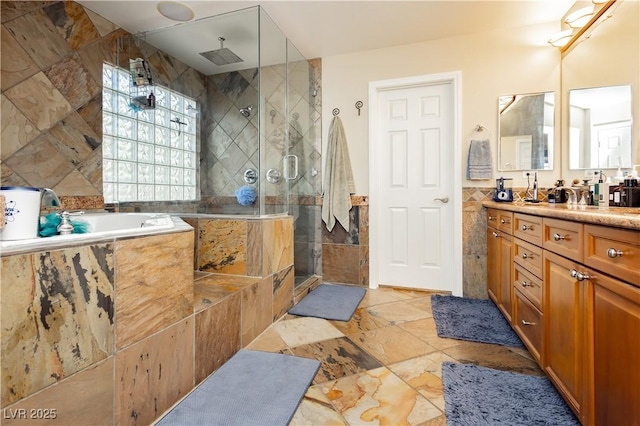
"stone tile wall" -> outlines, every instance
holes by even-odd
[[[368,197],[364,196],[352,196],[352,203],[353,207],[350,212],[350,230],[346,230],[337,222],[332,231],[328,232],[324,223],[321,223],[322,241],[322,273],[323,281],[328,282],[351,284],[368,287],[369,283],[369,230]]]
[[[102,153],[100,147],[102,136],[102,61],[116,63],[115,40],[125,33],[106,20],[88,11],[76,2],[42,2],[2,1],[1,6],[2,32],[2,71],[1,89],[2,127],[1,178],[4,185],[51,187],[61,195],[100,195],[102,191]]]

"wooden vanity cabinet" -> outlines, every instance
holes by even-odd
[[[584,268],[580,264],[545,250],[543,255],[544,295],[543,303],[545,316],[544,329],[542,367],[564,397],[568,404],[583,424],[587,424],[588,411],[585,407],[588,400],[589,383],[588,379],[589,351],[588,336],[590,332],[590,322],[587,306],[592,290],[588,280],[578,280],[577,273],[584,273]]]
[[[538,215],[513,213],[512,244],[513,267],[511,274],[512,326],[583,425],[640,425],[640,230],[584,223],[579,220],[565,220],[546,217],[542,208]],[[489,246],[488,256],[495,271],[499,270],[503,247],[497,242]],[[495,291],[504,313],[506,293],[503,280]]]
[[[512,229],[512,213],[491,209],[487,209],[487,288],[489,297],[493,300],[506,318],[510,323],[512,316],[512,287],[511,283],[512,275],[513,244]]]
[[[593,276],[589,279],[593,285],[593,377],[593,425],[640,425],[640,288],[628,284],[592,271],[588,272]]]

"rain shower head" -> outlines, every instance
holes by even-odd
[[[220,49],[204,52],[200,52],[200,55],[212,62],[216,65],[220,66],[225,65],[236,63],[243,62],[243,60],[229,49],[223,47],[223,44],[226,39],[222,37],[217,38],[220,42]]]
[[[239,111],[245,118],[249,118],[251,114],[253,107],[252,105],[242,108],[240,108]]]

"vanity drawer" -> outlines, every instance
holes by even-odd
[[[563,220],[544,218],[543,223],[543,248],[576,261],[582,262],[583,256],[583,225],[579,223],[571,222]]]
[[[510,235],[514,234],[513,233],[512,225],[513,219],[513,214],[512,212],[489,208],[487,211],[487,222],[488,226],[490,226]]]
[[[538,246],[542,246],[542,237],[543,233],[542,222],[542,217],[523,214],[515,213],[513,218],[514,226],[513,235],[516,237]]]
[[[537,277],[542,278],[542,248],[529,243],[520,239],[514,238],[514,261],[523,267]]]
[[[542,280],[534,275],[519,264],[514,263],[514,278],[513,286],[529,299],[529,300],[538,310],[542,310],[543,291]]]
[[[590,225],[584,225],[585,234],[584,249],[584,263],[588,266],[640,287],[640,231]]]
[[[514,328],[519,336],[523,341],[539,365],[541,362],[543,326],[543,314],[522,294],[517,290],[515,291]]]

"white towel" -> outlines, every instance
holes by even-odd
[[[355,193],[355,188],[352,171],[344,129],[341,120],[335,115],[330,125],[326,158],[324,182],[324,197],[322,207],[322,218],[326,225],[328,231],[332,231],[335,224],[336,220],[340,223],[345,230],[349,231],[349,212],[352,206],[351,201],[351,194]]]
[[[478,140],[474,140],[472,139],[469,147],[467,169],[467,179],[472,180],[488,180],[492,178],[492,161],[490,141],[488,139]]]

